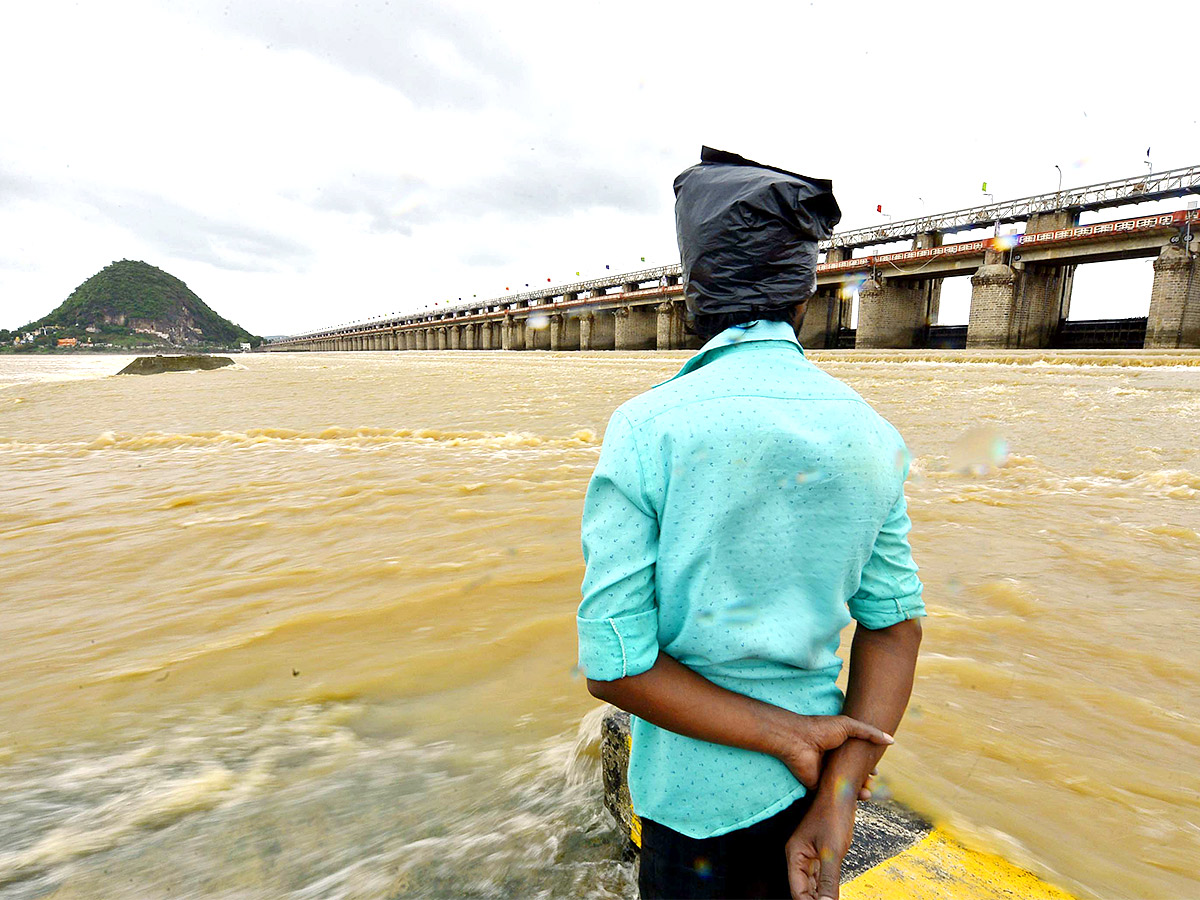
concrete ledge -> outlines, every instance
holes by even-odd
[[[842,900],[883,900],[889,898],[912,900],[1000,900],[1004,898],[1030,900],[1073,900],[1070,895],[999,857],[967,849],[909,809],[895,803],[870,801],[858,803],[854,841],[842,865]],[[641,822],[634,812],[626,781],[631,743],[629,713],[611,707],[601,724],[601,756],[605,806],[612,814],[623,837],[622,858],[635,859],[641,844]]]

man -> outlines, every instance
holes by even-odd
[[[852,390],[808,362],[797,338],[808,298],[815,292],[817,241],[829,235],[841,216],[829,184],[704,147],[702,161],[675,179],[676,216],[690,326],[709,342],[671,379],[624,403],[612,414],[585,501],[581,535],[586,568],[578,614],[579,660],[592,694],[632,713],[632,746],[628,779],[634,810],[642,818],[641,897],[837,897],[841,862],[852,837],[855,802],[903,715],[911,689],[925,606],[906,536],[910,527],[903,490],[910,460],[900,435]],[[856,619],[846,696],[837,687],[839,634]]]

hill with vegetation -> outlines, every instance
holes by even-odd
[[[157,347],[226,348],[248,343],[255,347],[263,340],[216,313],[180,279],[142,261],[121,260],[111,264],[79,285],[63,303],[45,317],[10,334],[27,347],[54,346],[64,339],[74,338],[79,344],[113,348]]]

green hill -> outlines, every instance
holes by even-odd
[[[257,346],[262,340],[217,314],[179,279],[145,262],[124,260],[110,264],[78,286],[62,304],[46,316],[20,330],[30,332],[49,327],[54,338],[73,337],[106,341],[127,345],[137,341],[178,346],[235,346],[243,342]]]

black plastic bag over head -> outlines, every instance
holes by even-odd
[[[702,147],[701,163],[684,170],[674,181],[677,236],[685,281],[685,302],[690,315],[730,313],[785,308],[815,294],[818,241],[829,237],[842,216],[829,180],[811,178],[748,160],[735,154]]]

